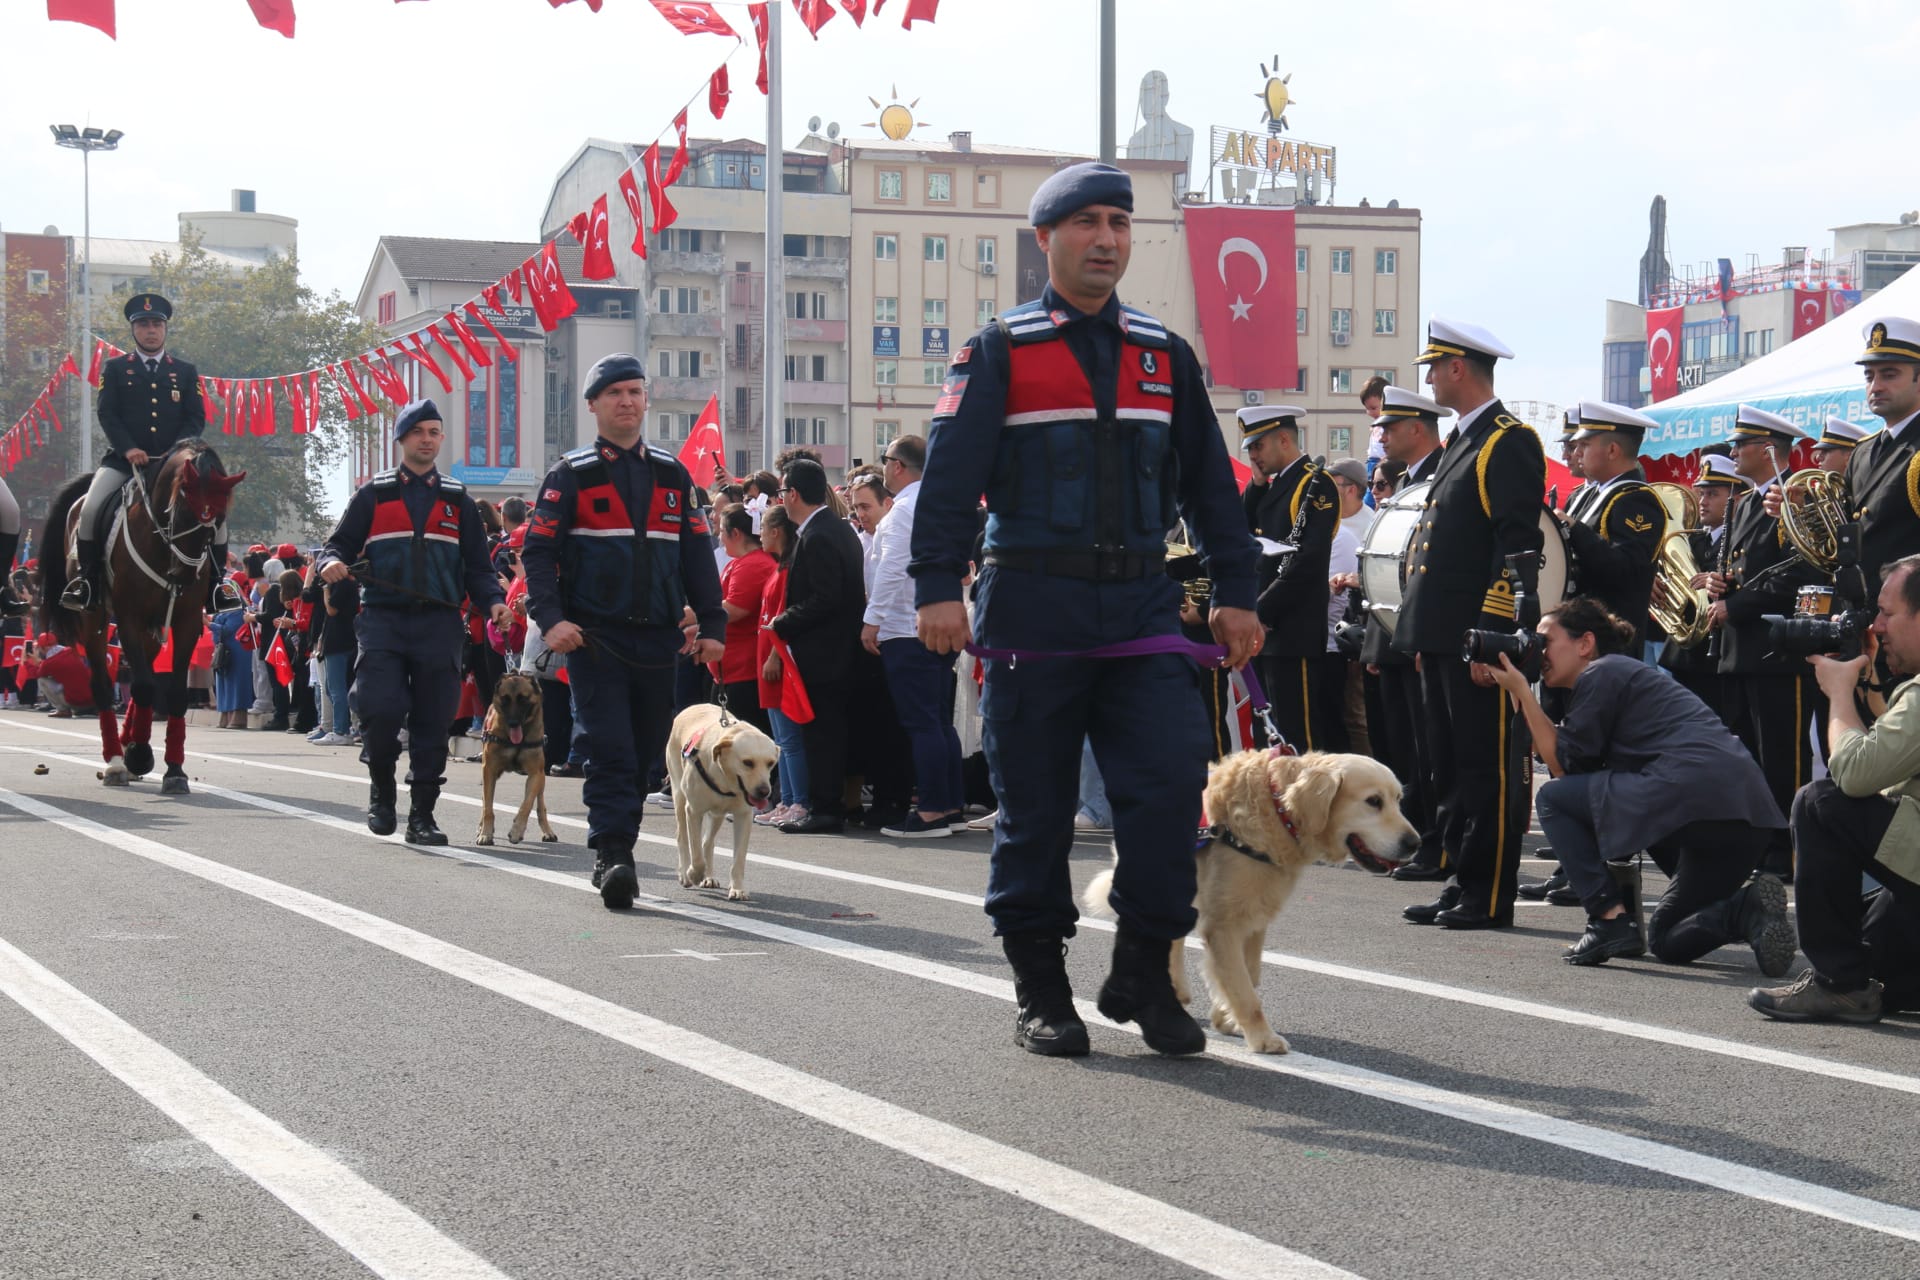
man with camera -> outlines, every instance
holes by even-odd
[[[1784,813],[1810,774],[1809,728],[1812,708],[1803,658],[1775,650],[1767,615],[1792,614],[1798,588],[1821,580],[1821,573],[1797,554],[1766,503],[1788,464],[1790,450],[1804,434],[1781,416],[1741,403],[1730,442],[1735,470],[1754,486],[1754,494],[1735,506],[1716,569],[1708,578],[1712,622],[1721,632],[1719,672],[1724,680],[1724,719],[1762,768],[1776,802]],[[1774,835],[1762,869],[1784,877],[1792,876],[1791,843],[1784,831]]]
[[[1507,928],[1512,925],[1521,837],[1526,830],[1531,776],[1524,731],[1486,664],[1463,664],[1460,651],[1468,630],[1510,632],[1535,620],[1520,617],[1520,600],[1536,595],[1546,458],[1534,430],[1507,412],[1494,392],[1494,365],[1514,353],[1480,326],[1434,318],[1421,356],[1434,402],[1459,414],[1459,423],[1436,469],[1425,515],[1409,544],[1407,594],[1393,637],[1395,649],[1416,656],[1439,806],[1447,817],[1443,837],[1456,860],[1456,879],[1434,903],[1405,909],[1407,920],[1455,929]]]
[[[1795,905],[1800,945],[1812,966],[1791,986],[1752,990],[1748,1003],[1771,1019],[1874,1023],[1889,1009],[1920,1007],[1920,698],[1910,677],[1892,689],[1885,712],[1867,729],[1854,705],[1853,691],[1873,656],[1865,653],[1846,662],[1823,656],[1810,657],[1817,681],[1830,700],[1830,776],[1804,787],[1792,802],[1791,827],[1799,857]],[[1873,633],[1886,666],[1903,677],[1920,671],[1920,556],[1907,556],[1884,566]],[[1883,886],[1870,900],[1861,895],[1863,872]]]

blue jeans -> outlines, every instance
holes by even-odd
[[[346,737],[351,730],[348,696],[348,680],[353,654],[346,652],[327,654],[323,660],[324,684],[332,714],[331,733]]]
[[[1596,773],[1566,775],[1541,784],[1535,798],[1540,825],[1574,891],[1578,894],[1591,916],[1600,916],[1620,899],[1599,850],[1594,809],[1594,784],[1600,776]]]
[[[1083,742],[1080,773],[1078,813],[1086,816],[1098,827],[1108,828],[1112,827],[1112,811],[1098,764],[1094,756],[1091,737]]]
[[[919,811],[932,814],[951,814],[964,810],[963,758],[953,719],[955,654],[935,655],[916,638],[906,637],[881,642],[880,655],[897,717],[911,747]]]
[[[773,737],[781,752],[778,764],[778,776],[781,804],[806,808],[809,803],[809,777],[801,725],[776,708],[767,708]]]

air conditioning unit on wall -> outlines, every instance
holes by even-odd
[[[1248,390],[1243,392],[1243,403],[1247,406],[1257,406],[1264,403],[1264,395],[1262,391],[1256,390]]]
[[[1350,332],[1334,332],[1331,336],[1332,344],[1336,346],[1346,346],[1350,344],[1351,338]]]

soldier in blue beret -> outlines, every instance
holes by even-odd
[[[590,846],[597,852],[592,881],[609,909],[630,908],[639,886],[632,856],[643,811],[641,762],[661,759],[672,725],[677,654],[703,664],[721,659],[727,622],[708,525],[696,504],[692,479],[674,454],[641,440],[648,400],[644,371],[637,357],[621,352],[601,359],[589,372],[584,393],[599,432],[593,443],[570,452],[547,474],[528,524],[522,556],[528,587],[528,614],[550,650],[565,655],[587,757],[583,796],[588,810]],[[680,628],[690,609],[697,628],[689,635]]]
[[[1178,636],[1182,590],[1165,572],[1167,530],[1184,515],[1214,584],[1210,629],[1236,667],[1258,651],[1262,627],[1254,614],[1257,557],[1199,363],[1187,343],[1115,296],[1131,249],[1133,192],[1126,172],[1096,163],[1058,171],[1037,190],[1029,210],[1050,276],[1040,297],[1003,314],[956,353],[934,412],[912,543],[919,639],[934,653],[954,653],[974,639],[961,597],[985,493],[988,513],[974,624],[984,647],[1047,654]],[[1063,956],[1077,918],[1068,877],[1082,745],[1089,736],[1114,804],[1116,946],[1098,1007],[1110,1018],[1138,1023],[1149,1046],[1165,1054],[1197,1053],[1205,1036],[1175,995],[1168,970],[1169,945],[1195,925],[1193,840],[1211,745],[1192,660],[1184,654],[1158,653],[1099,660],[987,661],[983,702],[986,754],[1000,806],[986,907],[1017,979],[1016,1043],[1039,1055],[1085,1055],[1089,1036],[1075,1008]]]
[[[447,731],[458,705],[461,652],[467,636],[460,613],[463,598],[488,611],[503,634],[512,623],[502,588],[488,560],[484,529],[476,505],[460,481],[438,473],[435,462],[444,438],[440,411],[430,398],[407,404],[395,418],[394,437],[401,449],[402,465],[375,476],[356,492],[315,562],[322,580],[334,584],[356,573],[356,563],[364,556],[354,692],[363,720],[365,759],[371,782],[367,827],[377,835],[389,835],[397,827],[395,774],[403,723],[409,729],[410,801],[405,840],[434,847],[449,843],[433,819],[447,754]]]

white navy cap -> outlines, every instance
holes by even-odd
[[[1751,481],[1738,474],[1731,458],[1718,454],[1707,454],[1702,457],[1700,471],[1693,483],[1694,487],[1719,484],[1729,486],[1737,489],[1751,487]]]
[[[1744,403],[1739,405],[1737,419],[1732,434],[1736,442],[1741,440],[1768,437],[1778,442],[1791,445],[1806,438],[1806,434],[1784,417]]]
[[[1571,441],[1576,437],[1580,426],[1581,419],[1578,405],[1565,410],[1561,440],[1562,445]]]
[[[1816,451],[1838,448],[1853,448],[1866,438],[1867,432],[1858,425],[1838,416],[1827,416],[1822,433],[1816,440],[1813,447]]]
[[[1648,416],[1626,407],[1610,402],[1586,401],[1579,404],[1577,429],[1574,440],[1585,440],[1604,433],[1616,433],[1626,437],[1637,447],[1646,432],[1657,428],[1659,424]]]
[[[1262,405],[1244,407],[1236,412],[1240,424],[1242,445],[1276,428],[1285,427],[1298,428],[1307,411],[1299,406],[1285,405]]]
[[[1871,321],[1863,328],[1862,333],[1867,342],[1866,352],[1855,363],[1868,364],[1899,361],[1920,363],[1920,322],[1894,316],[1884,316]]]
[[[1463,356],[1491,363],[1497,359],[1514,359],[1514,352],[1482,326],[1436,317],[1429,320],[1427,346],[1416,359],[1415,364],[1431,364],[1447,358]]]
[[[1425,417],[1436,421],[1447,411],[1431,399],[1404,388],[1390,385],[1384,389],[1381,413],[1373,420],[1373,425],[1383,427],[1408,418]]]

